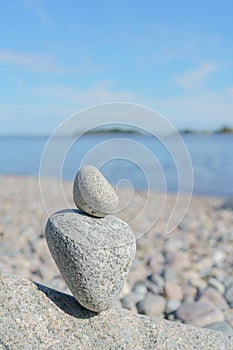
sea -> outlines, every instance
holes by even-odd
[[[114,186],[128,186],[141,190],[150,188],[158,191],[177,192],[182,182],[186,182],[189,189],[192,182],[193,194],[215,196],[233,197],[233,134],[184,134],[180,136],[181,143],[172,142],[173,136],[168,136],[162,140],[154,136],[129,133],[94,133],[81,135],[74,137],[63,136],[54,138],[34,136],[0,136],[0,175],[16,175],[48,177],[57,176],[64,180],[73,180],[81,165],[90,164],[97,166]]]

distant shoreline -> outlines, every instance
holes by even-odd
[[[179,133],[182,134],[196,134],[207,135],[224,134],[233,134],[233,128],[226,126],[225,126],[218,129],[210,131],[209,130],[205,130],[199,131],[191,129],[183,129],[179,130]]]
[[[201,135],[206,135],[225,134],[233,134],[233,128],[225,126],[215,130],[202,130],[200,131],[192,129],[183,129],[177,131],[182,135],[190,134]],[[88,132],[86,134],[126,134],[145,135],[145,136],[148,134],[143,132],[138,129],[127,129],[113,128],[111,129],[99,129]],[[74,134],[74,136],[78,136],[81,134]]]
[[[83,135],[97,135],[118,134],[122,134],[139,135],[146,136],[149,134],[138,129],[127,129],[113,128],[111,129],[99,129],[88,131],[82,131],[68,135],[57,135],[56,138],[62,138],[79,137]],[[215,130],[198,130],[192,129],[186,128],[188,129],[181,129],[177,132],[182,135],[207,135],[207,136],[211,135],[226,134],[233,135],[233,128],[225,126]],[[18,138],[25,139],[49,139],[52,135],[40,134],[41,135],[33,134],[0,134],[0,139]],[[172,136],[171,134],[166,136]]]

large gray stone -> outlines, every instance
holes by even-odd
[[[111,185],[97,168],[90,165],[88,165],[81,168],[77,174],[74,181],[73,188],[73,198],[75,203],[77,207],[86,213],[93,216],[99,217],[103,217],[114,212],[117,208],[119,204],[119,199],[117,194]]]
[[[21,278],[17,276],[6,274],[0,274],[0,349],[11,350],[26,350],[30,349],[45,350],[49,349],[58,350],[62,349],[77,350],[104,350],[175,350],[179,349],[186,350],[202,349],[209,350],[232,350],[232,337],[223,333],[193,327],[169,321],[158,321],[152,320],[146,316],[138,315],[120,308],[113,308],[98,314],[83,308],[73,297]]]
[[[123,286],[135,255],[136,248],[135,237],[129,226],[124,222],[117,218],[109,215],[104,218],[96,218],[88,216],[77,210],[65,210],[56,213],[49,218],[45,230],[47,242],[51,253],[67,285],[75,297],[82,305],[91,310],[100,312],[112,306],[116,300]]]

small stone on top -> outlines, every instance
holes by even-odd
[[[97,217],[104,217],[108,214],[113,213],[117,208],[119,204],[119,199],[117,193],[100,171],[95,167],[91,165],[87,165],[82,167],[78,172],[75,178],[73,188],[73,198],[75,203],[78,208],[87,214]]]

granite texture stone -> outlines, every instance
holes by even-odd
[[[114,212],[117,208],[119,204],[119,199],[117,194],[113,188],[107,180],[103,175],[95,166],[88,165],[81,168],[78,172],[75,178],[73,186],[73,199],[77,207],[87,214],[97,217],[103,217]]]
[[[85,307],[91,310],[99,312],[105,310],[113,305],[122,289],[135,255],[136,248],[135,237],[129,226],[121,220],[113,216],[108,215],[104,218],[94,218],[84,214],[76,210],[63,210],[51,216],[47,223],[45,231],[47,243],[51,253],[67,285],[77,300]]]
[[[146,316],[138,315],[121,308],[112,308],[100,314],[97,314],[82,307],[72,296],[61,293],[39,284],[21,278],[17,276],[3,273],[0,277],[0,349],[21,350],[35,349],[42,350],[49,349],[58,350],[63,349],[78,350],[127,350],[131,349],[138,350],[192,350],[196,349],[211,350],[232,350],[232,343],[233,339],[230,335],[205,329],[201,329],[168,321],[153,320]]]

